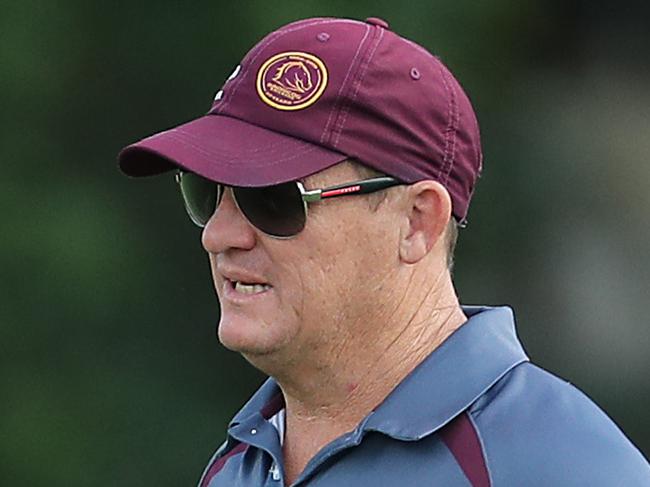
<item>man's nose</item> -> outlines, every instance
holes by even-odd
[[[248,250],[254,247],[256,239],[256,234],[254,229],[242,214],[235,202],[231,188],[226,188],[220,203],[204,228],[202,234],[202,245],[207,252],[212,253],[219,253],[231,248],[235,248]]]

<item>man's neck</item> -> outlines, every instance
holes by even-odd
[[[466,320],[449,282],[443,283],[443,288],[435,290],[436,297],[428,293],[415,313],[405,314],[396,313],[391,319],[371,328],[382,331],[373,336],[354,336],[346,338],[325,356],[334,360],[321,360],[317,363],[303,363],[288,374],[279,374],[275,377],[283,392],[286,406],[286,426],[284,443],[285,471],[287,486],[295,479],[314,455],[329,442],[356,427],[362,419],[381,403],[402,380]]]

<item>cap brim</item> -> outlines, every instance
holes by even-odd
[[[146,138],[123,149],[118,156],[119,167],[125,174],[136,177],[154,175],[180,167],[221,183],[234,186],[267,186],[305,177],[347,159],[346,155],[314,144],[247,123],[235,118],[218,115],[207,115],[200,118]]]

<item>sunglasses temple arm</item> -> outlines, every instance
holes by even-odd
[[[320,199],[342,196],[350,194],[367,194],[398,185],[403,183],[391,177],[380,177],[356,182],[343,184],[330,187],[321,190]]]

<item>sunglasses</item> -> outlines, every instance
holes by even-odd
[[[306,190],[301,182],[293,181],[265,187],[231,187],[235,202],[241,212],[252,225],[267,235],[278,238],[288,238],[296,235],[304,229],[306,223],[308,204],[335,197],[351,195],[367,194],[405,183],[391,177],[377,177],[318,189]],[[176,180],[180,187],[186,210],[192,221],[201,228],[205,226],[221,202],[226,186],[207,179],[192,172],[179,171],[176,175]]]

